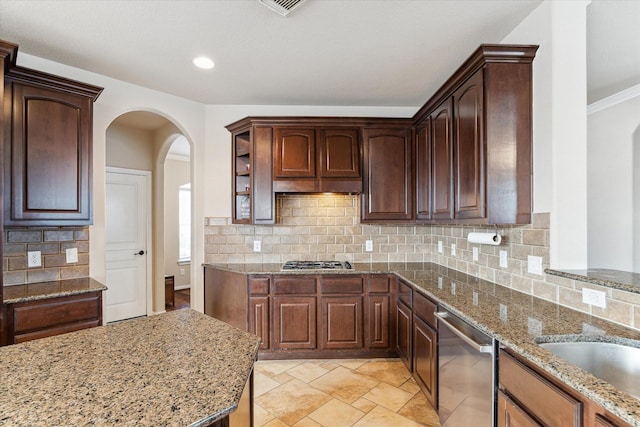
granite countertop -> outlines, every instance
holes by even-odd
[[[621,290],[634,293],[640,293],[640,274],[636,273],[610,269],[600,269],[592,268],[583,270],[563,270],[545,269],[545,273],[570,279],[582,281]]]
[[[616,342],[640,347],[640,332],[587,314],[583,313],[432,263],[352,263],[353,270],[315,270],[284,272],[280,270],[280,264],[206,264],[208,266],[246,274],[310,274],[393,273],[411,285],[418,292],[431,298],[444,307],[524,357],[545,371],[634,426],[640,426],[640,399],[624,392],[565,361],[537,344],[543,341],[572,340],[582,340]]]
[[[62,280],[7,286],[3,287],[3,299],[4,303],[15,303],[57,297],[67,296],[99,291],[103,291],[108,288],[101,283],[89,277],[66,279]]]
[[[243,390],[251,374],[259,343],[258,338],[206,315],[187,309],[122,322],[0,348],[0,425],[23,426],[117,425],[138,426],[205,426],[227,415],[236,409]]]

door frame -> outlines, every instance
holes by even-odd
[[[152,203],[152,171],[106,166],[105,171],[105,189],[106,187],[106,175],[110,173],[116,173],[140,176],[144,176],[146,181],[145,187],[146,193],[146,198],[145,202],[147,214],[146,215],[146,254],[147,254],[145,266],[146,272],[146,299],[145,303],[146,307],[146,316],[154,315],[153,306],[153,250],[152,227],[153,218]],[[104,250],[106,255],[106,229],[105,232]],[[107,203],[106,196],[106,190],[105,193],[105,212]],[[107,269],[106,260],[105,262],[105,272]],[[106,308],[106,297],[105,299],[105,310]]]

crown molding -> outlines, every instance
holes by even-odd
[[[640,97],[640,84],[638,84],[608,97],[607,97],[588,105],[587,108],[587,115],[593,114],[616,105],[627,101],[636,97]]]

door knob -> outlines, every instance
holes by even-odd
[[[144,250],[140,250],[139,252],[133,254],[136,255],[144,255],[145,251],[144,253]]]

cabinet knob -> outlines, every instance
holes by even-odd
[[[136,255],[144,255],[145,251],[144,253],[144,250],[140,250],[139,252],[133,254]]]

